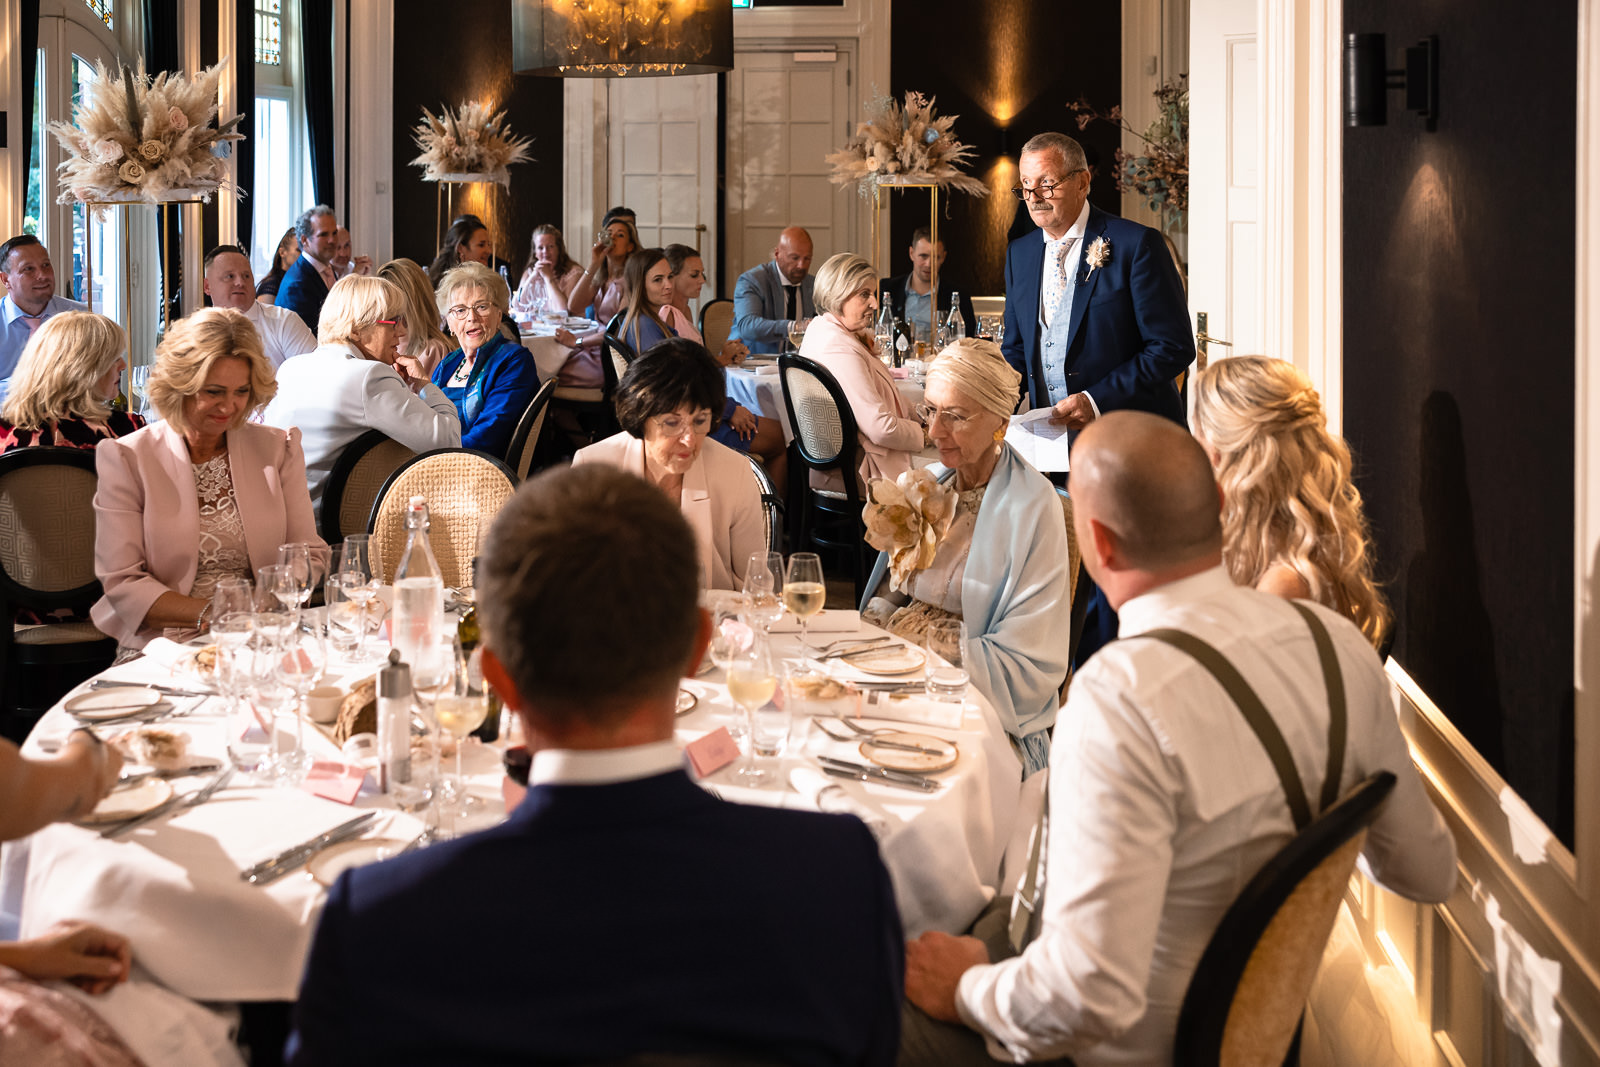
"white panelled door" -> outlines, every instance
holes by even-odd
[[[1257,16],[1255,0],[1191,0],[1190,107],[1189,306],[1192,314],[1207,314],[1207,334],[1233,343],[1231,348],[1211,346],[1208,357],[1261,352],[1263,325],[1258,224],[1261,217],[1259,115],[1261,78],[1257,55]]]
[[[736,67],[727,77],[727,281],[728,295],[738,274],[771,258],[779,234],[788,224],[806,227],[814,242],[813,271],[834,252],[856,249],[853,238],[858,199],[830,184],[826,158],[854,128],[849,53],[842,49],[836,52],[744,51],[736,53]]]
[[[717,240],[716,195],[717,84],[715,75],[608,79],[607,85],[610,122],[608,200],[597,213],[597,217],[612,205],[625,205],[638,213],[640,237],[644,247],[662,247],[675,242],[699,249],[709,276],[714,277]],[[709,300],[713,294],[706,290],[700,300]]]

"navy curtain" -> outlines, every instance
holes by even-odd
[[[179,69],[179,34],[178,5],[166,0],[142,0],[145,35],[144,59],[147,72],[152,76]],[[162,330],[182,315],[181,280],[183,276],[180,210],[176,208],[158,209],[158,238],[161,261],[171,270],[171,282],[162,282],[170,300],[161,315]]]
[[[39,18],[39,0],[21,0],[19,38],[21,52],[22,108],[20,127],[22,131],[20,149],[25,169],[31,159],[34,115]],[[48,176],[41,173],[41,201],[51,198],[48,191]]]
[[[316,203],[335,207],[334,158],[333,148],[334,86],[332,45],[334,29],[332,0],[301,0],[302,27],[301,42],[313,185]]]
[[[246,139],[232,144],[236,164],[236,175],[239,188],[245,195],[238,202],[237,243],[248,252],[252,241],[255,150],[255,9],[253,0],[236,0],[235,20],[236,30],[232,53],[236,75],[238,112],[242,117],[239,129]]]

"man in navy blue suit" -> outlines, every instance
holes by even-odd
[[[297,220],[295,228],[302,253],[285,273],[275,300],[275,305],[295,312],[313,332],[317,332],[321,309],[330,289],[337,279],[333,261],[337,250],[339,226],[332,209],[323,204],[307,209]]]
[[[695,1063],[892,1064],[898,1047],[904,947],[890,882],[870,833],[853,817],[726,804],[689,779],[673,739],[677,685],[708,647],[710,619],[699,607],[695,538],[677,506],[656,488],[621,469],[592,465],[551,471],[525,484],[497,517],[479,568],[485,676],[524,723],[534,755],[527,794],[501,826],[346,873],[333,886],[314,939],[287,1049],[290,1064],[465,1064],[602,1061],[658,1053]]]
[[[1090,178],[1081,145],[1061,133],[1044,133],[1024,144],[1019,163],[1021,186],[1016,190],[1039,229],[1010,243],[1007,255],[1004,354],[1023,377],[1029,409],[1048,406],[1075,431],[1099,415],[1110,410],[1141,409],[1185,423],[1185,415],[1174,380],[1194,360],[1195,350],[1181,279],[1158,231],[1105,213],[1088,203]]]

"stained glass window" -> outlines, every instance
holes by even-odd
[[[281,32],[282,28],[282,0],[255,0],[255,57],[257,64],[280,65],[282,61]]]
[[[106,27],[113,28],[113,12],[115,0],[83,0],[93,13],[102,20]]]

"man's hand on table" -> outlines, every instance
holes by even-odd
[[[0,962],[36,980],[64,979],[92,994],[101,994],[127,979],[131,962],[131,947],[129,941],[120,935],[85,922],[75,920],[56,924],[43,936],[29,940],[0,945]]]
[[[1065,421],[1069,430],[1081,430],[1097,416],[1087,393],[1073,393],[1053,407],[1052,421]]]
[[[938,931],[928,931],[916,940],[906,942],[905,996],[915,1005],[936,1020],[953,1023],[961,1023],[956,1004],[957,989],[962,975],[972,967],[990,963],[988,952],[983,942],[975,937],[957,937]]]

